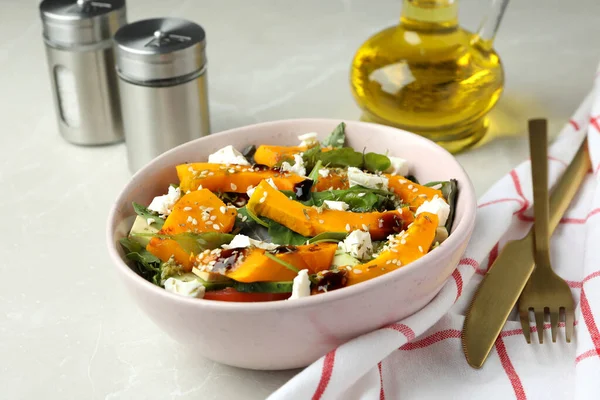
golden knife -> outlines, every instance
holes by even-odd
[[[534,261],[533,250],[534,244],[532,228],[524,238],[507,243],[481,282],[474,295],[466,315],[462,333],[462,340],[463,350],[468,363],[475,368],[481,368],[519,297],[534,268]],[[584,140],[571,163],[567,168],[552,192],[549,205],[550,222],[549,226],[550,234],[554,231],[567,208],[577,191],[587,172],[591,167],[587,145],[587,140]]]

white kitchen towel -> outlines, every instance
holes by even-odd
[[[495,184],[479,201],[476,227],[468,248],[454,273],[431,303],[420,311],[404,320],[354,339],[332,351],[308,367],[270,396],[270,400],[311,399],[511,399],[600,399],[600,88],[600,79],[596,85],[551,146],[549,152],[549,182],[552,187],[573,157],[583,140],[588,141],[593,167],[552,238],[552,264],[556,272],[568,281],[577,304],[576,313],[575,340],[570,344],[566,344],[562,328],[556,343],[551,343],[548,323],[545,330],[545,344],[538,344],[535,326],[531,325],[532,344],[526,344],[520,325],[514,312],[504,328],[483,368],[477,371],[468,366],[463,355],[460,339],[466,308],[477,286],[507,240],[523,237],[531,226],[532,197],[530,162],[524,162]]]

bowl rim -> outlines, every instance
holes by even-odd
[[[237,311],[242,310],[246,312],[278,311],[293,308],[305,308],[345,299],[368,291],[377,286],[384,285],[416,268],[423,268],[427,263],[444,262],[446,257],[464,244],[464,238],[469,238],[475,226],[476,210],[476,200],[474,187],[467,173],[454,156],[433,141],[407,131],[393,127],[360,121],[326,118],[297,118],[293,119],[282,119],[241,126],[205,136],[182,144],[169,150],[150,161],[135,173],[121,191],[111,206],[106,229],[106,238],[109,254],[117,269],[126,279],[130,279],[141,290],[161,296],[166,300],[182,302],[194,307],[207,308],[216,311]],[[144,171],[183,148],[216,136],[235,136],[240,130],[255,129],[284,124],[328,123],[335,124],[342,121],[358,128],[362,127],[388,130],[429,146],[450,156],[464,174],[459,201],[466,203],[466,211],[453,232],[435,252],[428,253],[419,259],[388,273],[352,286],[313,296],[296,299],[292,301],[283,300],[264,302],[230,302],[192,298],[171,293],[146,280],[131,269],[118,253],[117,246],[117,238],[112,236],[117,224],[116,217],[119,205],[136,180]]]

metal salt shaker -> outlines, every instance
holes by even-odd
[[[121,100],[129,166],[133,173],[160,154],[183,143],[210,134],[207,87],[205,45],[205,32],[199,25],[182,19],[170,18],[160,18],[140,21],[121,27],[114,37]]]
[[[63,138],[72,143],[82,145],[99,145],[123,141],[123,132],[118,91],[118,81],[116,77],[112,37],[121,26],[126,24],[126,13],[125,0],[43,0],[40,5],[43,33],[59,129]]]

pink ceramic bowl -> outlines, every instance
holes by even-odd
[[[206,160],[209,154],[229,143],[240,149],[250,144],[297,145],[297,135],[308,132],[318,132],[321,140],[341,121],[324,119],[298,119],[271,122],[247,126],[208,136],[182,145],[158,157],[133,176],[116,201],[110,213],[107,229],[108,250],[125,287],[142,310],[163,330],[176,340],[209,359],[237,367],[266,370],[288,369],[306,366],[336,347],[353,338],[413,314],[431,301],[454,270],[469,241],[475,222],[476,198],[469,177],[452,155],[434,143],[416,135],[393,128],[361,122],[347,122],[347,135],[349,146],[394,155],[410,160],[412,173],[422,182],[455,178],[459,184],[458,202],[452,234],[439,248],[413,263],[378,278],[350,287],[302,299],[261,303],[231,303],[188,298],[172,294],[146,281],[129,268],[118,240],[128,234],[134,215],[132,201],[147,205],[154,196],[164,193],[169,183],[178,182],[174,166],[181,163]]]

